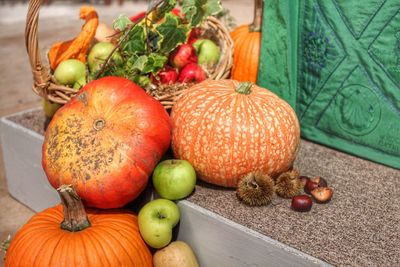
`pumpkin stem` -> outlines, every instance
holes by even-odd
[[[83,230],[90,226],[90,223],[87,217],[84,206],[80,198],[76,192],[71,185],[61,185],[57,190],[61,199],[62,204],[64,207],[64,219],[61,224],[61,228],[71,232],[75,232]]]
[[[236,92],[238,92],[238,93],[247,95],[251,93],[252,92],[251,89],[253,85],[253,83],[251,82],[241,82],[238,86],[237,85]]]
[[[259,32],[261,31],[263,12],[263,0],[255,0],[254,3],[254,18],[252,23],[249,28],[250,32]]]

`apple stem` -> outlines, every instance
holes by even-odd
[[[158,213],[158,218],[161,219],[165,219],[166,217],[164,215],[159,212]]]
[[[261,30],[262,23],[263,9],[263,0],[255,0],[254,3],[254,18],[252,23],[249,28],[251,32],[260,32]]]
[[[81,231],[89,227],[90,227],[90,223],[87,217],[84,206],[80,198],[76,192],[71,185],[61,185],[57,190],[60,197],[64,212],[64,219],[61,224],[61,229],[66,230],[72,232],[76,232]]]

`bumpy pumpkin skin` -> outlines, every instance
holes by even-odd
[[[273,177],[289,169],[295,159],[300,141],[300,131],[298,119],[290,105],[271,92],[263,88],[253,85],[250,94],[243,94],[236,92],[235,88],[240,84],[237,80],[210,81],[200,83],[185,91],[172,109],[171,118],[173,126],[172,133],[172,148],[176,158],[188,160],[194,167],[200,179],[213,184],[229,187],[236,187],[240,179],[251,172],[260,170]]]
[[[18,232],[13,239],[7,252],[5,263],[5,267],[42,267],[47,266],[68,267],[73,266],[88,267],[101,266],[108,267],[123,266],[152,267],[152,257],[150,252],[140,235],[136,215],[128,212],[115,210],[109,211],[103,211],[87,210],[88,219],[91,223],[91,226],[79,232],[69,232],[60,228],[60,224],[64,218],[62,205],[47,209],[33,216]]]
[[[58,188],[62,184],[72,184],[84,202],[86,206],[101,208],[118,208],[135,199],[144,189],[148,181],[148,177],[169,146],[171,135],[171,127],[168,114],[159,102],[145,93],[142,89],[127,79],[115,77],[106,77],[87,84],[78,95],[56,112],[46,132],[42,152],[42,164],[49,181],[54,188]]]
[[[260,48],[261,33],[257,31],[251,32],[250,29],[250,25],[243,25],[238,27],[233,31],[231,33],[232,41],[233,39],[235,49],[233,57],[233,63],[231,75],[232,79],[240,81],[250,81],[254,83],[257,81],[258,65],[259,64]]]

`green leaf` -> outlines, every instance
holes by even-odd
[[[220,0],[184,0],[182,7],[182,11],[185,15],[185,19],[193,26],[197,26],[209,16],[216,15],[223,10]]]
[[[133,24],[129,18],[125,15],[119,15],[117,19],[114,20],[112,25],[115,30],[123,31],[129,27],[127,26],[133,25]]]
[[[144,25],[140,25],[136,24],[130,30],[128,38],[121,45],[121,49],[123,52],[132,53],[145,53],[146,51],[146,37]]]
[[[186,41],[188,32],[189,32],[190,28],[188,25],[181,24],[179,18],[169,12],[165,17],[165,21],[160,24],[156,26],[156,29],[163,38],[159,51],[164,54],[168,54],[180,44],[184,43]]]
[[[131,68],[131,69],[135,70],[135,69],[140,71],[141,72],[142,72],[146,65],[148,61],[148,57],[145,55],[141,55],[143,56],[138,57],[134,63],[133,64]]]
[[[146,74],[147,73],[151,73],[155,74],[164,67],[164,66],[168,59],[167,57],[156,53],[151,53],[148,57],[148,59],[145,66],[142,71],[142,73]]]
[[[162,42],[163,42],[164,38],[156,29],[153,29],[148,32],[148,34],[147,43],[149,47],[150,51],[154,51],[153,52],[160,50]]]
[[[145,87],[150,84],[150,78],[144,75],[137,75],[135,76],[134,76],[132,80],[137,84],[142,87]]]
[[[152,0],[149,5],[148,10],[148,12],[155,10],[156,17],[154,18],[156,21],[164,17],[166,13],[170,12],[175,6],[177,1],[175,0]]]

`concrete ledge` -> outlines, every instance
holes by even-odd
[[[291,266],[331,266],[326,263],[302,252],[216,214],[189,201],[183,200],[178,203],[181,211],[181,219],[177,235],[178,239],[188,242],[195,251],[201,266],[237,267],[254,266]],[[43,141],[43,136],[12,121],[6,117],[0,119],[0,139],[3,152],[7,183],[10,194],[18,200],[35,211],[39,211],[59,203],[59,199],[57,193],[49,184],[41,166],[41,149]]]

